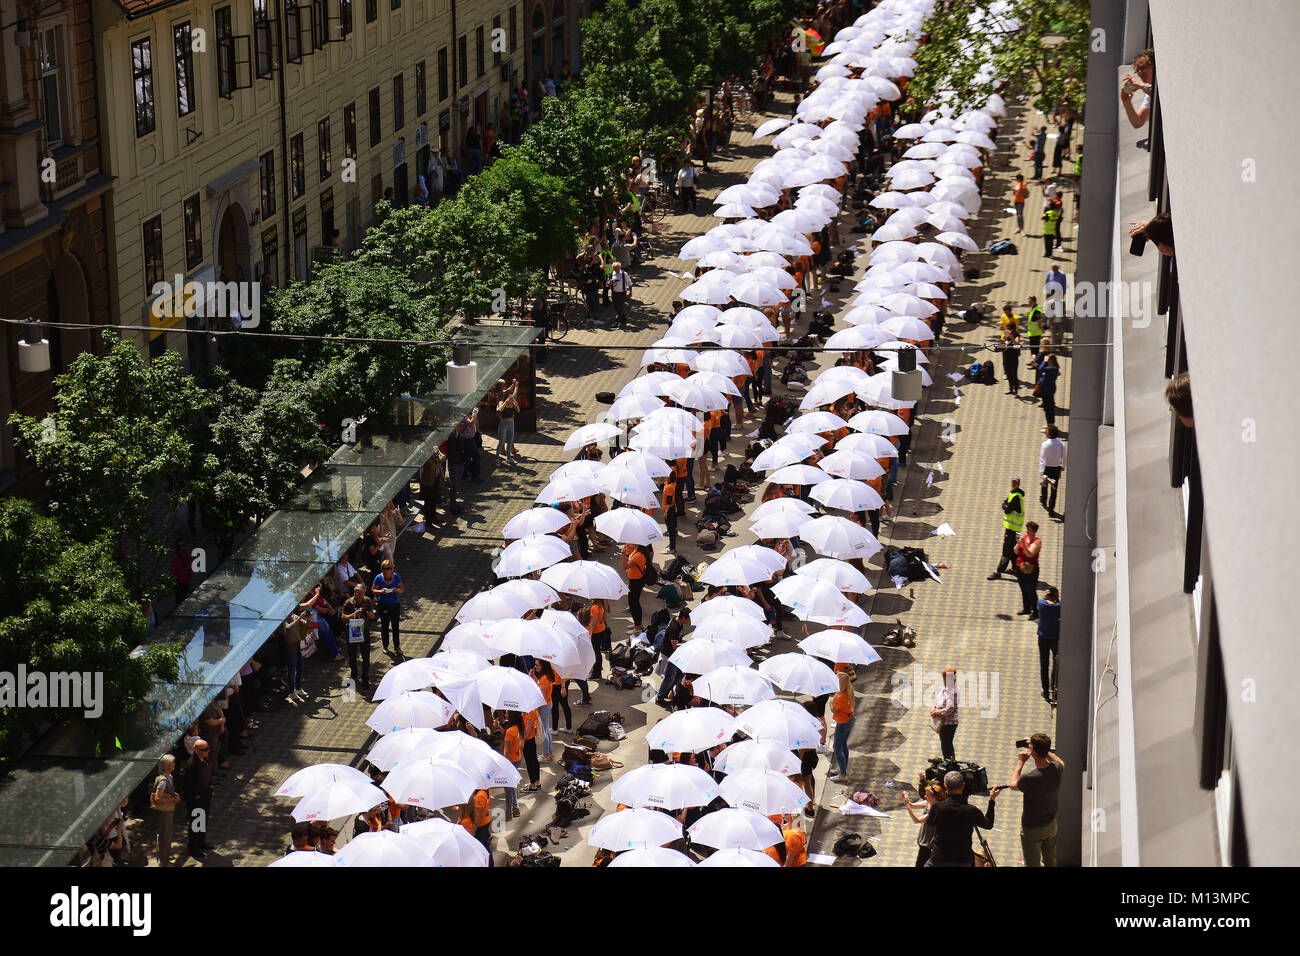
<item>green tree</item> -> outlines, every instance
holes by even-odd
[[[28,449],[45,480],[51,514],[85,542],[107,537],[113,542],[131,594],[137,600],[155,595],[161,586],[178,505],[202,493],[216,466],[215,456],[196,453],[193,437],[213,398],[185,372],[179,353],[171,349],[152,361],[143,357],[136,345],[105,330],[103,355],[82,352],[56,381],[55,409],[44,422],[15,413],[11,418],[21,444]]]
[[[150,645],[140,657],[129,656],[144,637],[145,625],[141,607],[113,557],[113,546],[107,536],[88,542],[76,539],[53,519],[40,516],[26,499],[0,499],[0,592],[6,595],[0,623],[0,671],[15,674],[20,663],[30,672],[89,672],[103,675],[102,714],[87,724],[91,736],[108,753],[144,700],[153,681],[176,681],[178,647]],[[86,708],[47,709],[8,707],[0,709],[0,765],[17,758],[35,735],[56,724],[83,720]]]
[[[578,237],[575,222],[579,215],[578,203],[561,177],[545,173],[539,166],[515,155],[505,155],[469,181],[457,200],[467,203],[470,209],[483,205],[519,212],[521,217],[515,227],[527,237],[524,263],[529,270],[540,270],[572,253]]]

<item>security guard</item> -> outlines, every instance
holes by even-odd
[[[1061,213],[1059,209],[1053,204],[1049,204],[1042,214],[1042,234],[1044,241],[1045,255],[1051,257],[1056,241]]]
[[[1036,353],[1039,347],[1039,343],[1043,333],[1043,311],[1037,303],[1036,296],[1031,295],[1028,300],[1029,309],[1026,321],[1026,332],[1027,342],[1031,353]]]
[[[1017,540],[1023,529],[1024,521],[1024,493],[1020,486],[1020,477],[1012,476],[1010,490],[1001,506],[1003,511],[1002,525],[1004,532],[1001,559],[998,564],[996,571],[988,576],[988,580],[998,580],[1013,560]]]

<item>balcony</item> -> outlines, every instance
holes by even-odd
[[[54,161],[53,181],[51,183],[48,162],[42,161],[40,194],[43,202],[49,204],[59,200],[85,185],[87,180],[98,173],[98,143],[96,139],[77,146],[55,148],[50,156]]]

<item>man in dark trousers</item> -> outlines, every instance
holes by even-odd
[[[1020,486],[1020,477],[1012,476],[1010,483],[1010,489],[1001,506],[1003,514],[1002,520],[1003,538],[1001,557],[996,570],[988,576],[988,580],[998,580],[1014,559],[1016,543],[1024,527],[1024,493]]]
[[[189,828],[188,849],[189,856],[200,861],[205,860],[206,852],[211,847],[207,839],[212,792],[212,780],[214,769],[214,761],[210,751],[210,744],[201,738],[195,742],[194,751],[187,764],[184,776],[182,796],[185,802]]]
[[[1021,350],[1019,336],[1014,334],[1001,347],[1003,371],[1008,383],[1008,389],[1007,394],[1018,395],[1018,390],[1020,386],[1018,375]]]
[[[1020,835],[1024,865],[1028,867],[1055,867],[1057,838],[1057,799],[1064,768],[1064,761],[1051,751],[1051,739],[1047,734],[1037,733],[1028,738],[1029,746],[1019,753],[1017,766],[1010,780],[1010,787],[1024,793],[1024,799]],[[1032,766],[1026,769],[1032,759]]]
[[[925,863],[925,867],[970,867],[975,864],[970,838],[975,828],[990,829],[994,826],[995,803],[999,790],[995,788],[990,793],[987,810],[983,813],[967,803],[964,793],[964,776],[958,771],[949,771],[944,778],[946,798],[934,804],[929,811],[928,822],[934,834],[931,846],[931,855]]]

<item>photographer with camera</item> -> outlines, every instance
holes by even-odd
[[[924,863],[924,867],[974,867],[974,855],[971,844],[971,836],[976,828],[991,829],[994,824],[995,801],[1001,788],[994,788],[990,791],[987,810],[982,813],[968,802],[964,793],[965,779],[959,770],[946,773],[943,781],[947,796],[930,807],[927,820],[933,827],[930,856]]]
[[[1016,746],[1021,748],[1017,765],[1009,784],[1010,788],[1022,792],[1024,796],[1020,835],[1024,863],[1026,867],[1056,867],[1057,821],[1057,800],[1064,768],[1063,760],[1051,750],[1051,737],[1042,733],[1036,733],[1027,739],[1017,741]],[[1033,767],[1025,769],[1032,757]]]

